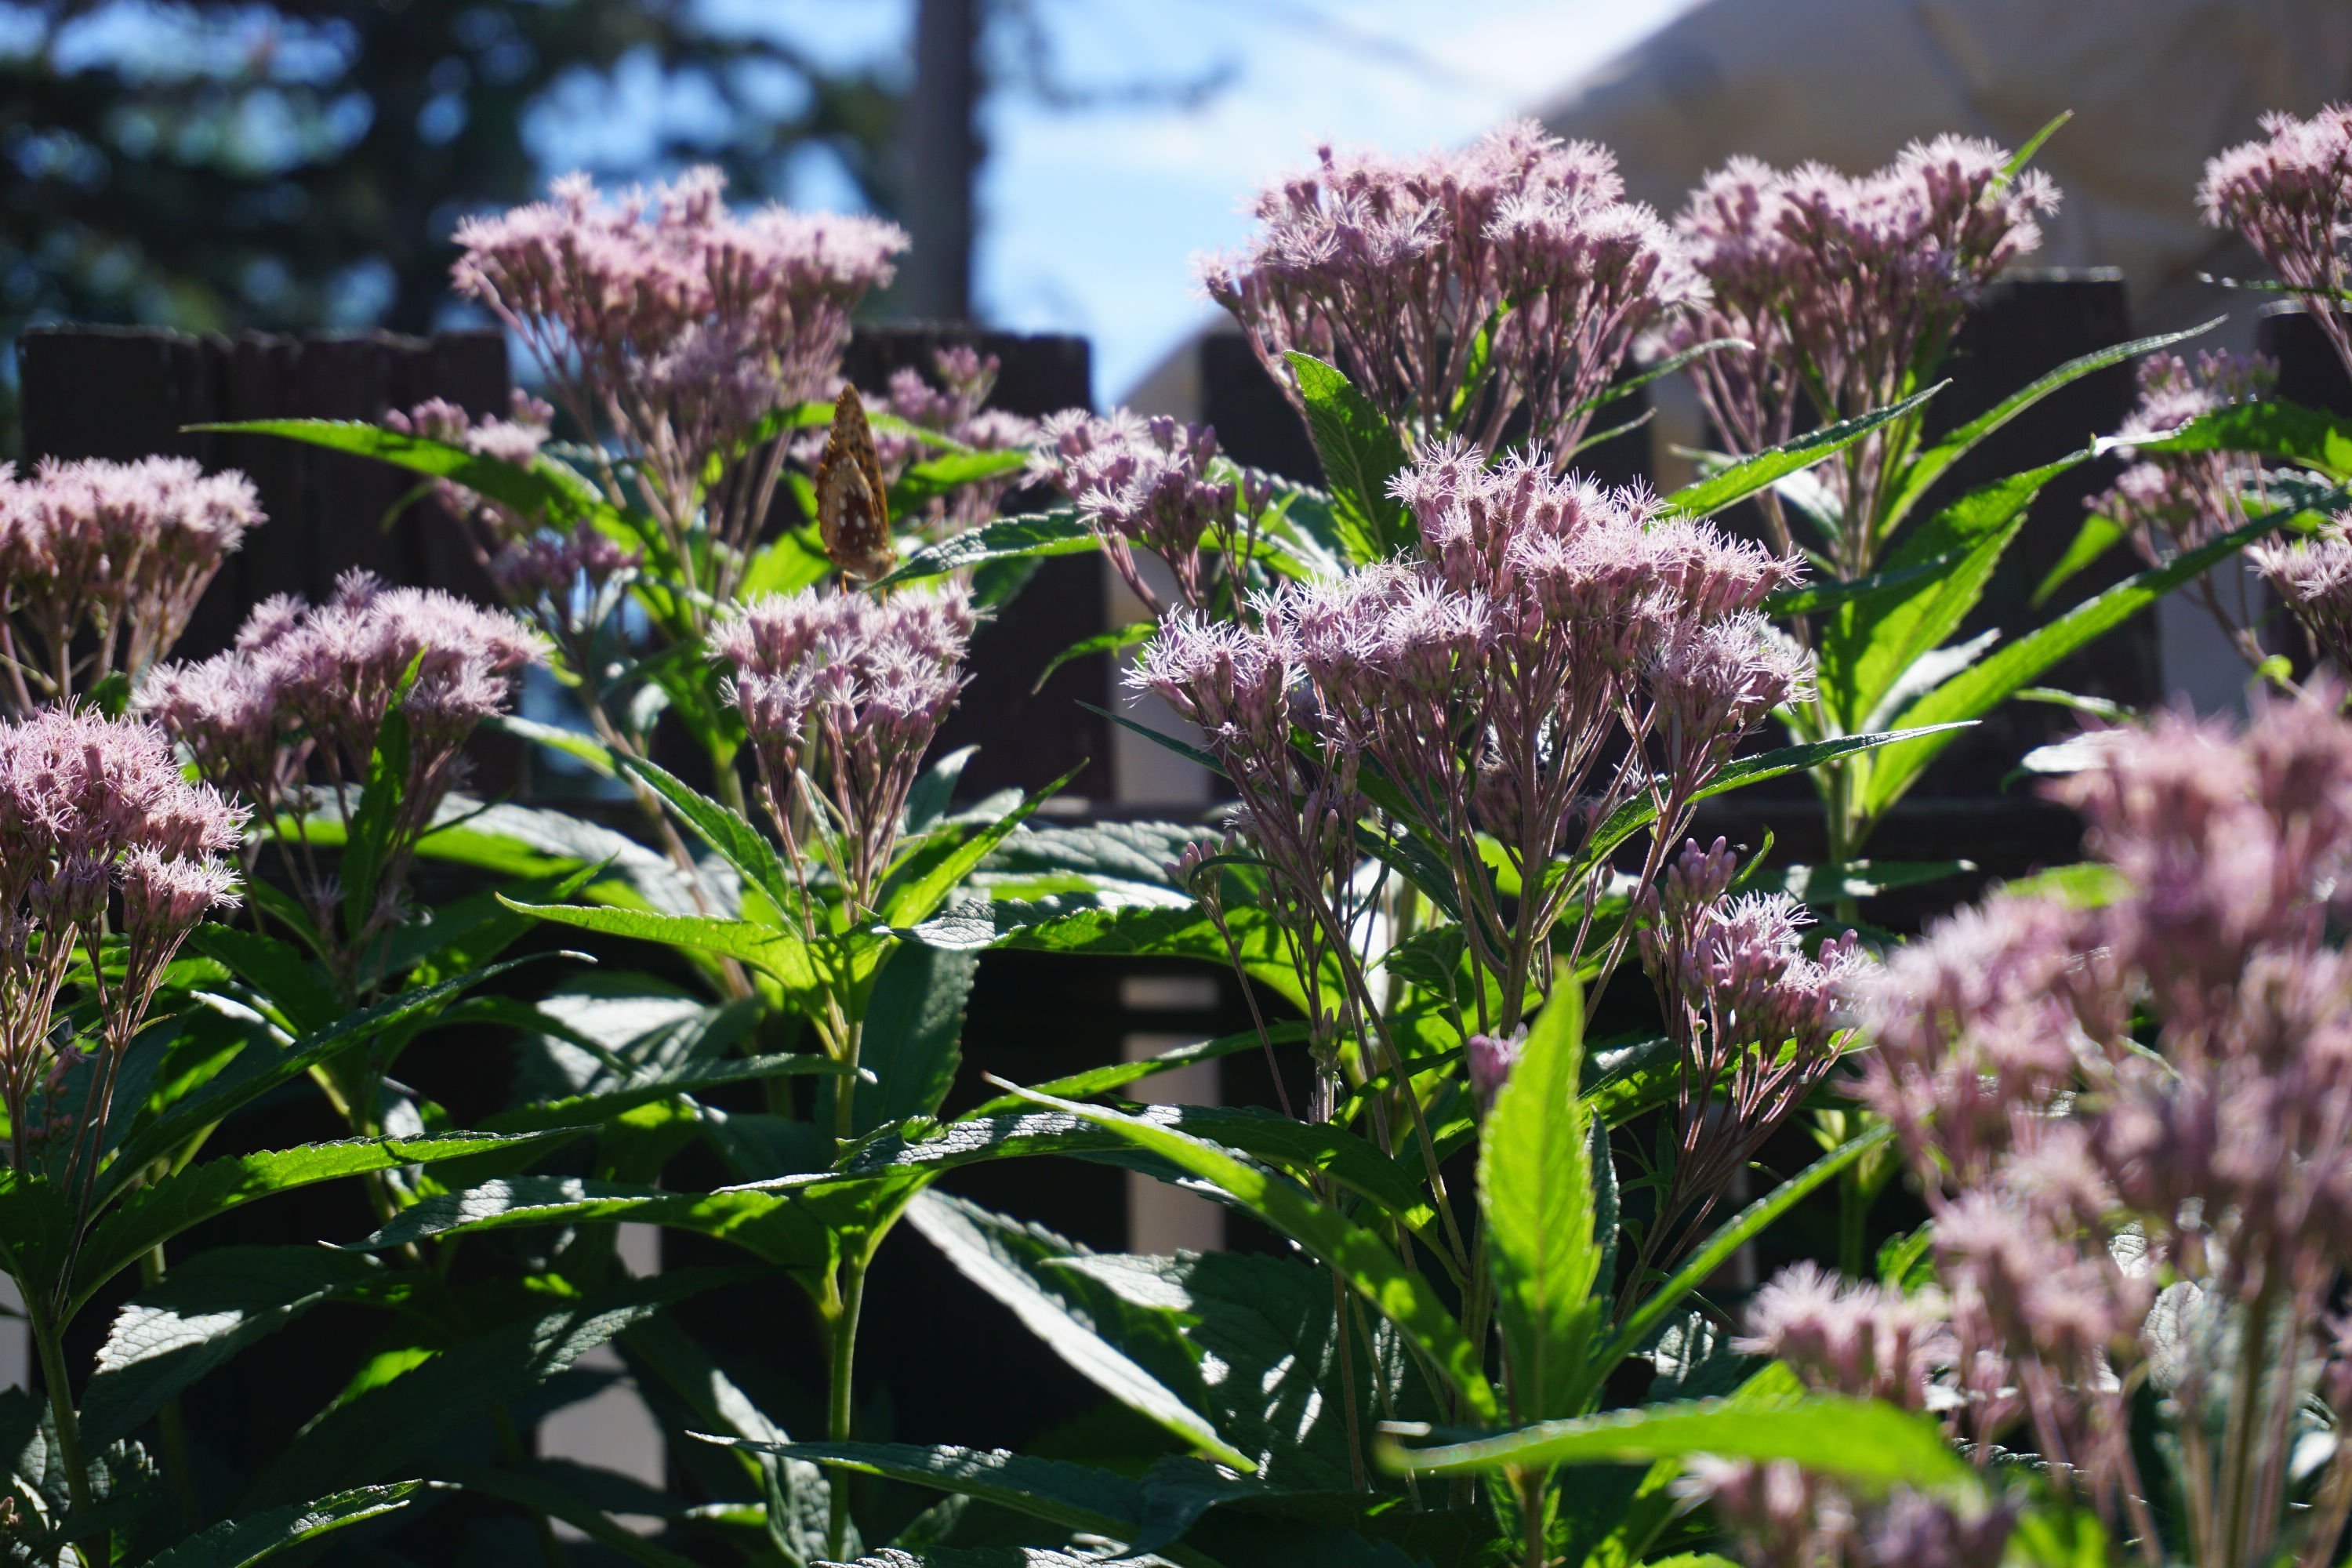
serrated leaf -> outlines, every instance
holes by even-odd
[[[799,1194],[734,1188],[702,1194],[565,1176],[527,1175],[488,1181],[463,1191],[432,1194],[400,1211],[351,1249],[374,1251],[436,1237],[527,1226],[638,1223],[687,1230],[736,1244],[779,1267],[804,1270],[822,1268],[833,1255],[823,1220],[804,1207]]]
[[[2200,452],[2203,451],[2248,452],[2286,458],[2313,467],[2338,483],[2352,479],[2352,420],[2290,401],[2275,399],[2231,405],[2195,416],[2172,432],[2159,436],[2106,439],[2098,444],[2102,451],[2126,446],[2137,453]]]
[[[2084,461],[2088,452],[2079,452],[1974,489],[1916,529],[1886,563],[1892,568],[1941,556],[1943,568],[1902,592],[1848,601],[1822,621],[1818,641],[1820,689],[1844,728],[1866,729],[1891,689],[1923,656],[1941,646],[1979,602],[2002,555],[2024,524],[2028,509],[2050,479]]]
[[[935,1116],[951,1090],[961,1058],[960,1045],[966,1007],[978,970],[977,952],[942,950],[910,943],[898,945],[877,973],[861,1037],[859,1066],[863,1073],[854,1090],[852,1136],[861,1136],[886,1123],[915,1116]]]
[[[1666,514],[1694,518],[1706,518],[1768,488],[1787,476],[1827,459],[1885,426],[1915,414],[1949,383],[1942,383],[1878,410],[1835,423],[1741,459],[1664,498]]]
[[[1410,464],[1410,457],[1390,423],[1334,364],[1294,349],[1284,354],[1305,407],[1310,437],[1330,489],[1333,511],[1351,564],[1368,564],[1413,544],[1416,535],[1402,503],[1388,494],[1389,481]]]
[[[473,1132],[352,1139],[215,1159],[171,1173],[137,1191],[105,1216],[87,1237],[77,1262],[72,1306],[76,1309],[111,1277],[153,1247],[191,1226],[254,1200],[290,1189],[343,1176],[498,1151],[511,1152],[545,1148],[578,1136],[585,1130],[576,1127],[515,1134]]]
[[[147,1560],[142,1568],[250,1568],[285,1549],[404,1507],[422,1483],[404,1481],[387,1485],[359,1488],[218,1523]]]
[[[2292,514],[2274,512],[2254,520],[2162,566],[2137,573],[2027,636],[2014,640],[1911,703],[1901,716],[1901,724],[1912,730],[1974,721],[2071,654],[2105,635],[2180,584],[2189,581],[2280,527]],[[1953,738],[1948,732],[1915,734],[1887,745],[1861,773],[1859,795],[1868,815],[1883,816]]]
[[[372,1260],[317,1247],[229,1247],[199,1251],[124,1304],[111,1324],[82,1399],[80,1417],[84,1441],[100,1448],[126,1436],[175,1395],[237,1353],[309,1310],[382,1272]]]
[[[914,926],[936,910],[956,887],[1048,800],[1065,789],[1082,769],[1084,764],[1028,795],[1011,811],[960,837],[937,836],[901,859],[877,893],[882,923],[894,927]]]
[[[927,1192],[910,1202],[905,1218],[966,1278],[1005,1306],[1060,1358],[1124,1405],[1165,1428],[1197,1452],[1247,1473],[1256,1470],[1255,1460],[1229,1444],[1206,1418],[1122,1349],[1121,1345],[1150,1335],[1160,1341],[1163,1351],[1181,1354],[1181,1335],[1169,1315],[1123,1302],[1079,1272],[1051,1268],[1052,1262],[1081,1254],[1075,1246],[1035,1226],[1024,1226],[961,1200]]]
[[[2128,537],[2125,529],[2108,516],[2089,512],[2066,550],[2036,586],[2028,603],[2032,608],[2039,609],[2051,599],[2063,584],[2104,557],[2110,549]]]
[[[1425,1279],[1402,1266],[1387,1244],[1292,1183],[1244,1162],[1229,1150],[1139,1117],[1021,1090],[1025,1098],[1105,1127],[1222,1191],[1260,1218],[1319,1258],[1422,1351],[1452,1385],[1468,1411],[1489,1419],[1500,1415],[1500,1405],[1484,1373],[1478,1350]]]
[[[414,988],[345,1016],[325,1028],[301,1037],[282,1051],[267,1056],[248,1050],[197,1089],[136,1125],[99,1180],[100,1202],[153,1162],[173,1152],[194,1135],[246,1106],[264,1093],[377,1035],[430,1014],[471,988],[531,960],[520,959],[483,967],[428,985]]]
[[[333,450],[371,458],[408,470],[453,482],[527,516],[543,516],[551,521],[571,521],[610,514],[612,509],[587,481],[568,467],[546,457],[526,466],[479,454],[463,447],[425,437],[407,435],[360,421],[282,418],[191,426],[190,431],[221,434],[276,436]]]
[[[1587,1107],[1580,1095],[1583,1021],[1580,988],[1570,975],[1557,978],[1550,1001],[1536,1016],[1512,1072],[1486,1120],[1479,1145],[1478,1190],[1496,1289],[1496,1312],[1508,1358],[1511,1405],[1521,1419],[1539,1420],[1570,1413],[1601,1305],[1595,1300],[1603,1244],[1595,1234],[1594,1182]]]
[[[790,911],[800,905],[799,887],[772,845],[752,824],[726,805],[704,796],[656,763],[635,757],[618,758],[621,767],[654,791],[695,836],[733,867],[751,887],[757,888],[778,911]]]
[[[890,586],[998,562],[1083,553],[1098,548],[1096,536],[1072,509],[1065,507],[1040,513],[1002,518],[911,552],[906,561],[876,586]]]
[[[1903,1486],[1955,1496],[1974,1496],[1979,1483],[1933,1421],[1881,1402],[1814,1394],[1780,1405],[1758,1405],[1724,1399],[1655,1405],[1541,1424],[1495,1436],[1425,1448],[1390,1447],[1383,1453],[1400,1470],[1426,1475],[1473,1473],[1503,1468],[1601,1462],[1625,1463],[1701,1456],[1764,1461],[1785,1460],[1868,1491]]]
[[[846,1065],[813,1053],[787,1053],[652,1067],[599,1092],[563,1098],[510,1109],[482,1119],[486,1131],[522,1132],[559,1127],[594,1128],[642,1105],[725,1085],[789,1076],[842,1077],[851,1072]]]
[[[1981,441],[2048,396],[2088,374],[2214,330],[2227,318],[2216,318],[2199,326],[2116,344],[2076,357],[2051,370],[1921,450],[1905,472],[1889,506],[1885,527],[1894,531],[1927,489]]]
[[[498,1325],[438,1352],[396,1377],[341,1402],[307,1429],[302,1441],[283,1450],[252,1486],[242,1506],[268,1507],[289,1496],[315,1495],[329,1486],[362,1484],[403,1466],[445,1436],[486,1423],[496,1407],[528,1393],[584,1353],[698,1290],[742,1278],[732,1270],[673,1270]]]

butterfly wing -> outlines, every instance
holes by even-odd
[[[891,537],[885,482],[861,398],[854,386],[845,385],[836,403],[833,424],[816,471],[814,484],[820,536],[829,559],[842,570],[869,581],[886,574],[897,561]]]

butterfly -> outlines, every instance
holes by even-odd
[[[853,385],[844,385],[836,402],[832,426],[815,472],[814,485],[820,537],[829,559],[843,571],[870,582],[884,575],[896,564],[884,479],[860,395]]]

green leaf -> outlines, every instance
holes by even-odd
[[[894,1444],[783,1444],[773,1450],[798,1458],[971,1497],[1068,1530],[1109,1537],[1125,1544],[1128,1555],[1156,1553],[1187,1568],[1215,1568],[1213,1561],[1176,1542],[1202,1515],[1220,1503],[1265,1494],[1255,1482],[1228,1479],[1198,1460],[1161,1459],[1139,1478],[1059,1460],[1043,1459],[1003,1451]],[[766,1447],[737,1438],[735,1447]]]
[[[2291,459],[2317,469],[2339,483],[2352,479],[2352,420],[2283,399],[2228,405],[2194,417],[2171,433],[2158,437],[2101,441],[2101,451],[2126,446],[2137,453],[2212,451],[2257,453]]]
[[[2291,514],[2274,511],[2222,535],[2162,566],[2137,573],[2028,635],[2011,643],[1911,702],[1898,721],[1911,731],[1975,720],[2071,654],[2105,634],[2176,587],[2193,579],[2281,526]],[[1922,732],[1889,746],[1862,769],[1859,795],[1870,816],[1883,816],[1953,738],[1948,730],[1940,736]]]
[[[1885,407],[1829,426],[1748,457],[1664,498],[1665,514],[1695,518],[1707,517],[1846,448],[1887,424],[1916,413],[1948,384],[1938,384]]]
[[[953,1087],[961,1059],[960,1042],[967,1003],[978,968],[978,953],[906,943],[897,947],[877,975],[862,1036],[858,1065],[872,1076],[856,1084],[852,1135],[860,1136],[887,1122],[936,1114]]]
[[[1402,503],[1388,495],[1389,480],[1409,465],[1410,458],[1392,426],[1338,368],[1322,359],[1294,350],[1285,354],[1304,405],[1311,438],[1330,489],[1334,518],[1353,565],[1382,560],[1416,542]]]
[[[2049,898],[2075,908],[2100,908],[2129,896],[2134,889],[2127,877],[2112,866],[2099,862],[2083,862],[2048,868],[2026,877],[2008,879],[2000,885],[2002,893],[2021,898]]]
[[[1815,1190],[1891,1139],[1892,1127],[1883,1122],[1825,1154],[1719,1226],[1685,1262],[1677,1271],[1645,1296],[1591,1363],[1593,1374],[1602,1377],[1657,1330],[1673,1311],[1746,1245]]]
[[[656,792],[694,835],[730,864],[779,911],[790,911],[800,906],[799,886],[767,837],[741,816],[727,806],[703,795],[655,763],[634,756],[618,758],[621,767]]]
[[[2029,602],[2032,608],[2039,609],[2066,583],[2103,557],[2109,550],[2127,537],[2126,531],[2113,520],[2098,513],[2087,513],[2074,541],[2036,587]]]
[[[887,492],[890,512],[902,518],[916,508],[962,487],[1016,475],[1026,468],[1031,454],[1025,447],[971,449],[942,453],[910,465]]]
[[[1097,548],[1096,536],[1071,508],[1063,507],[1042,513],[1001,518],[915,551],[876,586],[888,586],[1002,561],[1084,553]]]
[[[191,931],[184,943],[188,949],[221,963],[234,976],[274,1005],[292,1032],[316,1031],[331,1026],[345,1010],[327,973],[296,948],[274,938],[215,922],[205,922]]]
[[[893,927],[911,927],[930,915],[961,882],[1047,801],[1066,787],[1083,767],[1084,763],[1029,795],[1010,812],[962,837],[935,837],[899,861],[877,894],[882,923]]]
[[[800,936],[745,921],[604,907],[521,903],[500,895],[500,902],[509,909],[548,921],[738,960],[772,977],[790,993],[805,994],[817,989],[825,976],[819,958]],[[879,959],[878,943],[858,932],[842,939],[843,970],[855,980],[870,973]]]
[[[164,1108],[158,1116],[136,1125],[98,1182],[101,1201],[156,1161],[169,1156],[203,1131],[270,1090],[381,1033],[428,1016],[473,987],[531,960],[519,959],[477,969],[429,985],[414,988],[343,1016],[331,1026],[299,1038],[282,1051],[266,1054],[248,1047],[231,1065],[193,1092]]]
[[[1934,1422],[1882,1402],[1814,1394],[1780,1405],[1758,1405],[1727,1399],[1660,1405],[1532,1426],[1515,1432],[1427,1448],[1389,1447],[1383,1457],[1407,1473],[1443,1475],[1589,1462],[1646,1462],[1706,1455],[1727,1458],[1792,1462],[1810,1471],[1871,1491],[1901,1485],[1956,1496],[1975,1495],[1978,1479]]]
[[[436,1194],[403,1209],[350,1250],[381,1250],[430,1238],[509,1228],[613,1223],[643,1223],[689,1231],[733,1243],[778,1266],[796,1269],[820,1268],[833,1256],[823,1223],[796,1192],[779,1193],[736,1188],[704,1194],[550,1175],[529,1175],[491,1180],[461,1192]]]
[[[1171,1345],[1180,1339],[1168,1316],[1123,1302],[1084,1275],[1049,1265],[1080,1252],[1070,1242],[1034,1226],[1024,1226],[959,1199],[928,1192],[913,1199],[905,1217],[969,1279],[1013,1310],[1025,1327],[1071,1366],[1120,1403],[1170,1431],[1197,1452],[1246,1473],[1258,1468],[1255,1460],[1225,1441],[1205,1417],[1106,1337],[1099,1323],[1106,1311],[1118,1314],[1111,1327],[1129,1336],[1155,1331]]]
[[[1520,1056],[1485,1122],[1479,1148],[1478,1191],[1496,1287],[1495,1308],[1507,1357],[1512,1408],[1524,1419],[1543,1419],[1570,1413],[1601,1304],[1594,1300],[1603,1247],[1595,1235],[1594,1173],[1588,1110],[1580,1094],[1583,1023],[1581,989],[1571,975],[1556,976],[1551,1000],[1535,1017]]]
[[[1726,766],[1707,786],[1695,793],[1693,800],[1701,800],[1771,778],[1811,768],[1853,754],[1972,726],[1973,718],[1929,727],[1840,737],[1788,747],[1734,761]],[[1607,856],[1655,820],[1656,809],[1645,797],[1624,804],[1596,830],[1590,855],[1595,860]]]
[[[544,457],[527,466],[478,454],[459,446],[424,437],[409,436],[361,421],[284,418],[190,426],[193,432],[276,436],[379,460],[421,474],[449,480],[527,516],[542,516],[552,521],[573,521],[611,513],[611,508],[586,480],[563,464]]]
[[[1067,1099],[1083,1099],[1101,1095],[1157,1074],[1259,1048],[1262,1044],[1279,1045],[1300,1043],[1308,1038],[1309,1031],[1302,1022],[1271,1025],[1263,1037],[1254,1029],[1176,1047],[1146,1058],[1103,1065],[1035,1085],[1040,1091]],[[978,1118],[1019,1109],[1024,1102],[1018,1094],[1005,1094],[974,1108],[968,1115]]]
[[[2081,463],[2089,454],[2079,452],[1971,490],[1913,531],[1886,564],[1895,568],[1926,559],[1942,558],[1943,568],[1899,595],[1876,595],[1841,605],[1820,629],[1818,684],[1843,728],[1870,729],[1881,702],[1923,656],[1941,646],[1978,603],[2001,556],[2025,522],[2028,509],[2050,479]]]
[[[1042,669],[1030,689],[1032,696],[1038,693],[1052,676],[1066,664],[1101,655],[1115,654],[1149,640],[1158,628],[1155,620],[1140,620],[1080,639],[1057,653]]]
[[[1031,1100],[1097,1123],[1219,1189],[1260,1218],[1317,1256],[1420,1348],[1461,1396],[1466,1409],[1492,1420],[1502,1408],[1483,1372],[1479,1352],[1427,1280],[1403,1266],[1387,1244],[1290,1182],[1244,1162],[1232,1152],[1149,1120],[1024,1090],[1016,1090]]]
[[[1928,489],[1982,440],[2049,395],[2088,374],[2214,330],[2227,318],[2216,318],[2197,327],[2112,345],[2070,360],[2041,376],[1922,450],[1905,472],[1890,504],[1885,527],[1892,533]]]
[[[729,1084],[790,1076],[843,1077],[851,1073],[847,1065],[814,1053],[786,1053],[670,1064],[653,1064],[594,1092],[512,1108],[481,1119],[486,1131],[520,1132],[556,1128],[591,1128],[612,1121],[642,1105]]]
[[[339,1177],[496,1151],[513,1152],[548,1147],[581,1135],[586,1130],[575,1127],[518,1134],[469,1132],[346,1140],[211,1160],[172,1173],[135,1192],[100,1222],[86,1239],[77,1263],[74,1310],[117,1272],[179,1232],[243,1204],[286,1190]]]
[[[2065,110],[2053,116],[2014,153],[2003,166],[1991,187],[1994,194],[2004,191],[2028,165],[2045,142],[2074,118],[2074,110]]]
[[[735,1271],[674,1270],[583,1299],[551,1304],[546,1310],[502,1324],[433,1354],[422,1363],[334,1405],[268,1467],[244,1500],[247,1507],[270,1507],[285,1498],[314,1495],[328,1487],[370,1481],[408,1463],[446,1436],[486,1427],[498,1406],[524,1395],[585,1353],[695,1291],[740,1278]]]
[[[698,1568],[695,1561],[659,1546],[619,1523],[604,1509],[565,1483],[572,1479],[592,1482],[610,1475],[575,1467],[526,1461],[505,1465],[446,1465],[439,1467],[437,1479],[479,1496],[492,1498],[567,1523],[617,1555],[658,1568]]]
[[[357,810],[350,814],[348,837],[339,869],[342,886],[341,910],[347,939],[357,941],[376,913],[379,879],[392,851],[410,767],[411,736],[404,705],[424,656],[421,652],[413,659],[381,721],[367,764],[367,775]]]
[[[404,1507],[423,1483],[404,1481],[386,1485],[358,1488],[324,1496],[310,1502],[282,1506],[241,1519],[222,1521],[147,1560],[142,1568],[249,1568],[285,1549]]]
[[[383,1273],[373,1260],[329,1247],[215,1247],[177,1262],[162,1280],[141,1290],[117,1312],[82,1398],[80,1419],[84,1442],[100,1449],[127,1436],[172,1398],[240,1352],[309,1310]]]
[[[484,721],[482,727],[557,751],[582,763],[600,777],[613,778],[617,776],[614,752],[593,736],[582,731],[541,722],[512,714],[495,714]]]

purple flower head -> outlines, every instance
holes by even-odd
[[[1787,1362],[1811,1390],[1891,1402],[1915,1412],[1928,1409],[1934,1376],[1951,1363],[1955,1349],[1938,1299],[1910,1295],[1873,1284],[1843,1280],[1809,1262],[1783,1270],[1756,1294],[1747,1310],[1747,1333],[1731,1343],[1740,1353],[1773,1357]]]
[[[29,481],[0,470],[0,591],[29,661],[19,680],[17,707],[26,707],[26,678],[40,683],[43,700],[66,701],[95,678],[115,670],[136,676],[170,650],[222,562],[262,520],[251,481],[234,470],[206,477],[193,460],[151,457],[132,463],[45,461]]]
[[[2209,161],[2198,195],[2203,219],[2210,226],[2236,229],[2290,289],[2305,293],[2315,320],[2352,372],[2352,336],[2347,336],[2341,297],[2347,277],[2344,241],[2352,224],[2352,106],[2332,104],[2306,121],[2281,111],[2263,116],[2263,138],[2229,148]]]
[[[20,1169],[28,1142],[49,1118],[34,1101],[58,1085],[78,1051],[50,1026],[79,946],[97,967],[113,895],[121,891],[120,973],[96,991],[98,1033],[107,1050],[97,1081],[110,1084],[115,1064],[142,1026],[163,972],[189,931],[213,910],[234,902],[234,879],[222,857],[240,842],[246,815],[207,784],[191,784],[182,775],[165,737],[150,724],[105,718],[87,710],[52,708],[21,722],[0,724],[0,984],[9,1002],[0,1019],[0,1098],[6,1105]],[[111,1099],[100,1091],[80,1110],[103,1125]]]
[[[1708,293],[1654,332],[1651,346],[1664,354],[1728,338],[1752,347],[1712,352],[1694,363],[1693,374],[1710,418],[1735,449],[1748,454],[1790,438],[1802,418],[1843,418],[1889,405],[1909,390],[1920,368],[1941,359],[1966,308],[1987,282],[2042,242],[2038,218],[2056,209],[2059,193],[2039,172],[2003,180],[2007,153],[1990,142],[1949,136],[1909,146],[1890,166],[1853,176],[1815,163],[1785,173],[1743,158],[1707,176],[1675,221]],[[1860,447],[1861,461],[1822,474],[1851,519],[1867,516],[1884,482],[1883,437],[1872,436]],[[1849,527],[1841,538],[1839,566],[1849,577],[1867,569],[1868,531]]]
[[[735,610],[714,630],[711,656],[735,668],[727,689],[743,718],[760,772],[763,800],[789,847],[800,841],[795,808],[822,811],[838,831],[836,867],[854,900],[862,906],[887,868],[921,757],[961,690],[963,658],[977,616],[964,590],[954,586],[903,593],[885,601],[856,594],[763,595]]]
[[[1196,607],[1203,602],[1206,566],[1201,545],[1211,534],[1228,544],[1241,532],[1250,511],[1263,503],[1264,496],[1219,458],[1214,430],[1161,416],[1143,419],[1121,408],[1104,417],[1072,409],[1045,420],[1031,468],[1074,501],[1080,517],[1107,546],[1112,562],[1139,598],[1157,612],[1159,596],[1141,580],[1130,547],[1140,546],[1160,558],[1173,573],[1182,603]]]
[[[1280,753],[1287,749],[1291,689],[1300,675],[1297,651],[1286,633],[1273,626],[1255,628],[1236,623],[1210,621],[1179,611],[1162,621],[1128,679],[1133,688],[1160,695],[1184,719],[1199,727],[1220,752]]]
[[[2352,512],[2342,512],[2313,537],[2260,542],[2246,551],[2248,560],[2294,616],[2319,654],[2339,672],[2352,671]]]
[[[1494,451],[1511,416],[1524,409],[1538,440],[1562,452],[1572,447],[1590,416],[1589,399],[1609,381],[1637,335],[1700,292],[1677,240],[1647,209],[1625,204],[1612,156],[1594,144],[1561,142],[1525,121],[1505,126],[1467,149],[1407,157],[1320,149],[1317,166],[1269,183],[1254,204],[1258,227],[1240,253],[1202,258],[1197,268],[1205,291],[1240,321],[1262,360],[1297,402],[1286,353],[1296,350],[1335,360],[1402,433],[1417,438],[1458,430],[1483,451]],[[1488,351],[1483,370],[1475,363],[1475,342]]]
[[[702,513],[708,473],[744,466],[756,469],[740,483],[722,483],[708,526],[733,552],[746,550],[764,522],[777,476],[774,462],[736,463],[759,422],[775,409],[831,392],[856,306],[871,289],[887,283],[908,238],[897,226],[863,217],[796,212],[772,205],[739,215],[723,205],[723,175],[699,167],[671,184],[606,195],[578,174],[555,182],[550,200],[459,223],[454,283],[458,294],[481,302],[523,340],[567,410],[585,431],[611,433],[636,459],[657,519],[679,541]]]

